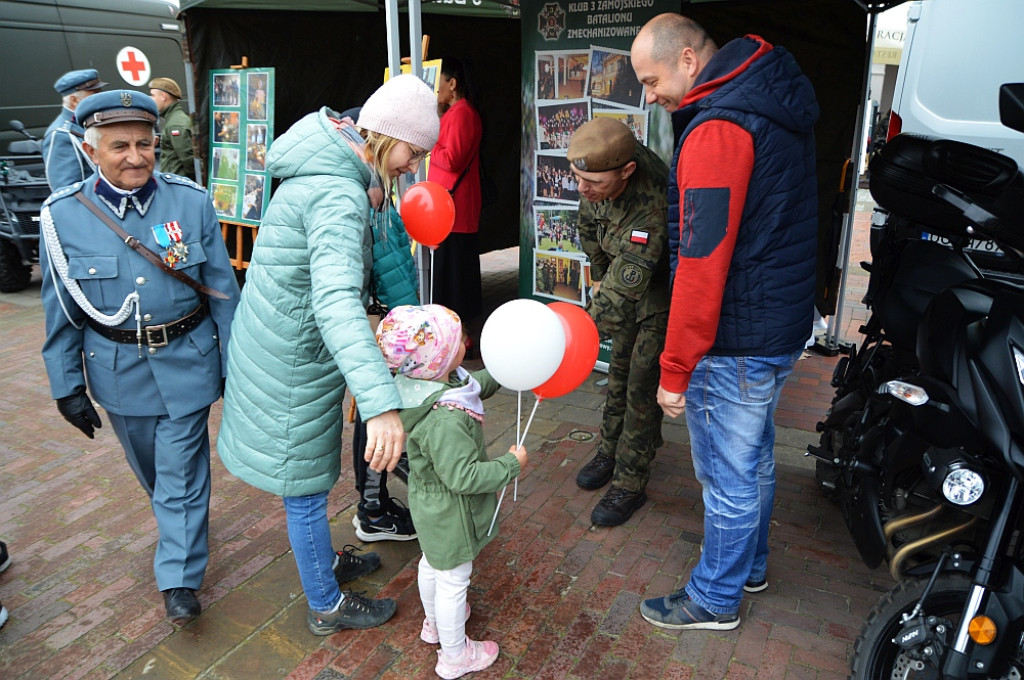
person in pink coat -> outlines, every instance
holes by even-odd
[[[465,324],[481,313],[481,286],[478,239],[479,220],[481,211],[480,148],[483,132],[481,118],[474,104],[474,90],[467,62],[453,57],[443,57],[438,96],[438,110],[441,115],[440,134],[430,156],[428,179],[440,183],[453,194],[456,215],[453,230],[434,252],[432,303],[443,305],[455,311]]]

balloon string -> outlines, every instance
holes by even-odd
[[[496,509],[488,530],[487,535],[490,536],[494,527],[507,487],[507,484],[502,490],[501,494],[499,497]]]
[[[533,408],[523,431],[521,438],[517,439],[517,448],[522,446],[524,442],[531,424],[540,402],[541,398],[537,397]],[[513,502],[517,501],[518,481],[518,475],[514,481],[514,485]]]
[[[431,247],[427,247],[430,254],[430,276],[429,297],[428,304],[433,304],[434,281],[435,277],[434,264],[434,252],[435,248]]]
[[[531,424],[538,407],[542,399],[538,397],[533,408],[529,417],[522,435],[522,438],[517,440],[517,447],[522,446],[524,442],[527,435],[528,430]]]

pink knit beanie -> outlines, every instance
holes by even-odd
[[[356,126],[401,140],[428,151],[433,148],[439,135],[439,121],[436,95],[424,82],[412,74],[402,74],[387,81],[371,95],[362,106]]]
[[[432,380],[442,376],[462,342],[462,323],[456,313],[441,305],[430,304],[423,306],[402,305],[391,310],[382,320],[377,330],[377,341],[389,367],[401,374],[415,379]]]

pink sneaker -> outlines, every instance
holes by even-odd
[[[435,625],[425,618],[422,625],[420,637],[425,642],[429,644],[439,644],[439,635]],[[467,601],[465,612],[465,619],[467,622],[471,614],[471,609],[469,604]]]
[[[498,645],[492,641],[474,641],[467,638],[465,648],[462,654],[454,659],[449,657],[442,651],[438,650],[438,661],[435,667],[435,671],[439,677],[450,680],[460,677],[468,673],[479,671],[488,668],[497,659],[499,652]]]

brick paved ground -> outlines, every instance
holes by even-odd
[[[108,425],[89,441],[60,418],[49,396],[38,351],[43,337],[37,278],[28,292],[0,297],[0,536],[10,547],[15,564],[0,577],[0,596],[12,617],[0,633],[0,679],[58,678],[239,679],[433,678],[434,649],[417,639],[422,615],[415,583],[416,543],[376,543],[385,565],[356,588],[398,599],[398,615],[383,628],[316,638],[305,627],[306,605],[289,550],[280,500],[238,482],[214,458],[210,567],[201,594],[204,616],[179,631],[166,622],[150,569],[156,529],[146,498],[130,473]],[[833,679],[845,676],[852,643],[869,608],[891,583],[884,571],[870,572],[860,564],[837,511],[814,488],[812,466],[801,455],[830,399],[829,378],[836,359],[814,354],[799,362],[779,407],[778,488],[767,590],[744,600],[741,627],[731,632],[667,632],[648,625],[637,612],[640,600],[679,588],[696,559],[702,531],[700,492],[693,476],[684,425],[670,422],[649,488],[650,502],[623,527],[596,530],[588,524],[589,512],[601,493],[577,489],[574,474],[594,452],[603,396],[598,373],[572,395],[540,404],[527,441],[532,463],[520,484],[518,501],[505,500],[499,537],[479,556],[471,588],[469,635],[497,640],[503,650],[496,664],[478,678],[726,678]],[[486,296],[492,307],[514,295],[518,253],[511,249],[485,257]],[[485,433],[497,452],[513,443],[517,409],[515,395],[504,390],[490,401]],[[330,508],[337,547],[357,541],[350,523],[356,499],[350,475],[338,482]],[[854,277],[842,340],[864,319],[856,304],[863,281]],[[865,260],[866,214],[860,214],[851,261]],[[220,413],[216,406],[211,424],[215,435]],[[396,481],[390,487],[401,496],[405,487]],[[523,416],[534,405],[524,397]]]

